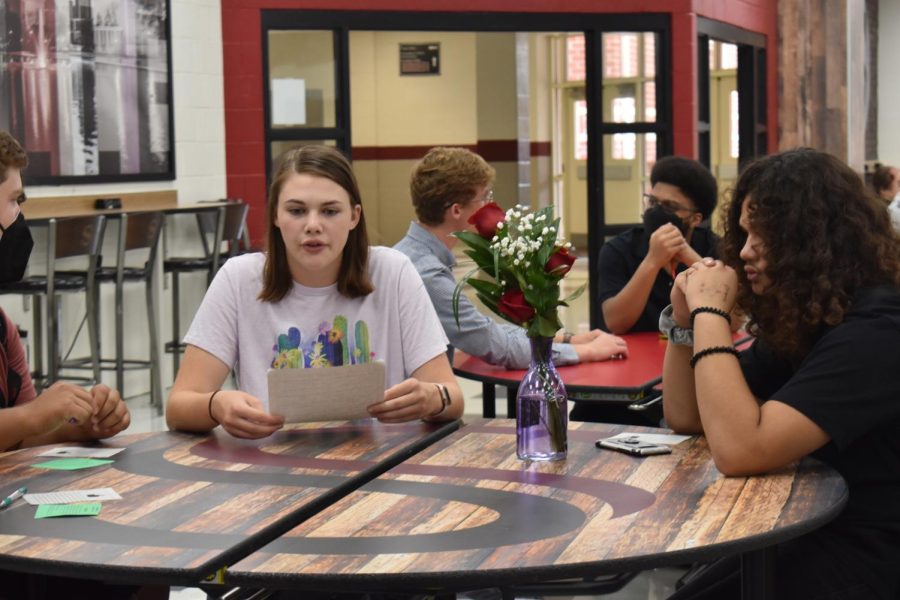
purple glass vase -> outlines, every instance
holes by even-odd
[[[564,385],[552,361],[552,338],[539,337],[530,339],[532,355],[529,368],[519,387],[517,395],[517,454],[519,459],[537,461],[565,460],[567,452],[567,425],[568,421],[567,398]]]

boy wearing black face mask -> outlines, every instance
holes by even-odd
[[[599,257],[600,300],[603,322],[599,325],[617,335],[631,331],[657,331],[660,311],[666,306],[675,275],[703,257],[715,257],[717,238],[710,230],[699,226],[713,211],[717,202],[717,184],[711,173],[699,162],[681,157],[666,157],[657,161],[651,173],[651,192],[644,195],[643,227],[635,227],[604,244]]]
[[[23,446],[108,438],[127,428],[130,423],[129,412],[119,393],[102,384],[88,390],[69,383],[57,382],[40,395],[36,394],[16,327],[5,313],[0,309],[0,413],[0,451]],[[0,131],[0,285],[20,280],[24,274],[33,244],[31,234],[21,211],[21,204],[25,199],[20,171],[27,165],[27,156],[17,141],[4,131]]]

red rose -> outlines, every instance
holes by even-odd
[[[468,218],[468,223],[474,225],[479,235],[487,239],[492,239],[496,233],[498,223],[505,221],[505,212],[500,206],[493,202],[486,204]]]
[[[522,324],[530,320],[535,315],[535,310],[526,300],[522,291],[518,289],[510,289],[503,293],[497,305],[499,312],[516,322]]]
[[[560,276],[564,276],[571,268],[577,258],[569,252],[567,248],[559,246],[549,258],[545,266],[545,271],[551,274],[551,272]]]

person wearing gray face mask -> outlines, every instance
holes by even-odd
[[[716,236],[701,224],[714,210],[717,200],[717,184],[711,173],[697,161],[681,157],[666,157],[657,161],[651,173],[651,189],[643,198],[643,227],[632,228],[603,245],[599,256],[600,300],[604,328],[617,335],[631,331],[656,331],[659,312],[668,304],[668,294],[677,272],[705,256],[715,256]]]

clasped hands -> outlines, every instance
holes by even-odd
[[[87,438],[98,439],[111,437],[130,426],[130,414],[118,391],[102,384],[96,385],[90,390],[70,383],[58,382],[50,386],[47,390],[25,405],[32,414],[33,422],[39,425],[41,431],[52,431],[66,424],[79,427]]]
[[[675,262],[689,264],[698,256],[689,245],[681,231],[674,225],[670,223],[665,223],[650,235],[647,259],[655,268],[660,269],[668,266]]]
[[[670,297],[673,309],[673,317],[678,326],[686,328],[691,326],[690,315],[693,310],[699,307],[713,307],[730,314],[735,307],[738,284],[737,274],[733,268],[726,265],[721,261],[708,257],[694,263],[687,269],[678,275],[671,290]]]

